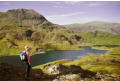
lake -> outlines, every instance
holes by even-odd
[[[78,59],[78,56],[87,56],[92,53],[93,54],[98,55],[103,54],[107,52],[107,50],[102,50],[94,49],[90,48],[92,47],[86,46],[81,47],[84,49],[82,50],[67,50],[53,51],[47,51],[46,53],[42,54],[38,54],[31,56],[31,62],[32,66],[40,65],[43,64],[54,61],[62,59],[71,59],[75,60]],[[16,55],[12,56],[4,56],[0,57],[0,62],[3,62],[11,64],[18,66],[23,66],[24,65],[20,60],[20,59],[19,55]]]

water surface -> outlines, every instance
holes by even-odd
[[[78,59],[78,56],[87,56],[91,53],[97,55],[103,54],[107,52],[107,50],[102,50],[92,49],[91,47],[85,46],[81,48],[83,48],[83,50],[64,50],[60,51],[62,50],[58,51],[49,51],[44,54],[38,54],[31,56],[31,62],[32,66],[40,65],[46,63],[62,59],[73,59],[74,60]],[[4,56],[0,57],[0,62],[3,62],[19,66],[23,66],[25,64],[21,62],[20,59],[19,55],[14,55],[16,56]]]

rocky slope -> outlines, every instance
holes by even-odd
[[[1,50],[6,49],[16,49],[23,50],[23,49],[25,45],[30,45],[28,46],[33,47],[32,50],[32,51],[36,51],[36,48],[45,49],[61,49],[64,45],[71,47],[70,45],[73,45],[79,42],[81,38],[81,37],[77,35],[72,33],[72,31],[62,26],[55,24],[52,23],[47,20],[44,16],[33,10],[25,9],[12,9],[14,10],[9,10],[6,12],[0,12],[0,46],[3,48],[0,48]],[[63,49],[65,49],[64,47]],[[4,54],[3,52],[2,54]]]
[[[64,66],[60,64],[51,64],[44,66],[43,70],[39,69],[32,69],[30,76],[31,77],[25,78],[24,74],[25,76],[25,68],[21,67],[18,67],[11,65],[3,63],[0,63],[0,80],[5,81],[82,81],[80,80],[85,81],[93,81],[91,80],[98,81],[118,81],[120,80],[120,76],[116,75],[118,76],[114,75],[104,75],[99,72],[97,73],[86,70],[83,70],[81,67],[72,65],[68,67],[66,66]]]
[[[0,24],[6,24],[8,22],[13,22],[17,23],[13,25],[15,26],[16,25],[21,27],[24,26],[41,27],[45,27],[45,25],[50,25],[51,29],[53,27],[51,26],[55,27],[53,25],[55,24],[53,24],[47,20],[46,19],[44,16],[31,9],[32,10],[26,9],[12,9],[14,10],[9,10],[6,12],[1,13],[0,16],[1,17],[0,20]]]
[[[120,32],[119,33],[120,29],[120,23],[112,23],[106,22],[94,21],[96,22],[92,22],[81,24],[77,23],[79,24],[72,24],[66,25],[64,26],[74,31],[87,32],[91,32],[98,31],[107,32],[115,34],[119,34]]]

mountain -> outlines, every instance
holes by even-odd
[[[73,33],[72,32],[72,31],[68,29],[63,26],[58,25],[50,22],[42,15],[35,11],[30,9],[11,9],[13,10],[9,10],[6,12],[0,12],[0,46],[3,48],[0,48],[1,51],[2,49],[1,53],[4,53],[3,49],[5,50],[9,50],[11,52],[17,53],[13,51],[16,49],[21,50],[23,50],[25,45],[28,45],[32,47],[32,52],[34,49],[34,51],[39,48],[40,49],[71,49],[72,47],[71,45],[77,44],[80,41],[81,37]],[[6,54],[9,54],[9,52],[6,52]]]
[[[31,47],[31,52],[34,54],[36,52],[38,53],[45,50],[49,49],[62,50],[79,49],[78,45],[92,45],[90,44],[101,45],[116,45],[120,44],[119,40],[120,40],[119,35],[117,35],[109,34],[112,33],[117,34],[119,33],[120,27],[118,23],[112,23],[98,22],[94,22],[83,24],[79,24],[69,25],[63,26],[55,24],[47,20],[44,16],[33,10],[29,9],[11,9],[13,10],[9,10],[6,12],[0,12],[0,55],[6,55],[15,54],[19,54],[23,49],[24,51],[24,46],[27,45]],[[76,32],[74,31],[88,32],[90,33],[84,33]],[[92,31],[97,31],[95,32],[90,32]],[[98,32],[98,31],[102,31],[102,32]],[[107,33],[105,32],[111,32],[109,33]],[[103,33],[104,30],[105,33],[104,33]],[[117,43],[116,41],[117,39]],[[78,27],[79,26],[81,27]],[[9,51],[6,51],[7,50]]]
[[[92,22],[81,24],[77,23],[79,24],[75,24],[63,25],[66,27],[74,31],[87,32],[91,32],[98,31],[107,32],[115,34],[119,34],[120,32],[120,23],[112,23],[106,22],[94,21],[96,22]]]
[[[25,26],[40,27],[44,28],[45,29],[47,25],[47,28],[57,28],[55,27],[59,26],[52,23],[47,20],[46,19],[44,16],[35,11],[31,9],[30,10],[28,9],[14,9],[12,10],[8,10],[8,11],[3,13],[2,11],[0,14],[0,24],[4,24],[12,22],[17,23],[17,26],[21,26],[19,27]]]

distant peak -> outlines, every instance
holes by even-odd
[[[87,23],[102,23],[111,24],[116,22],[112,22],[102,21],[92,21]],[[118,24],[120,23],[115,23]]]
[[[17,9],[12,9],[7,11],[7,12],[18,11],[32,11],[36,12],[32,9],[29,9],[19,8]]]
[[[20,8],[20,9],[11,9],[11,10],[9,10],[6,12],[9,18],[12,18],[13,19],[13,18],[19,20],[19,19],[40,19],[40,20],[46,20],[46,18],[43,15],[39,14],[39,13],[32,9],[23,9],[23,8]],[[18,18],[20,18],[18,19]]]
[[[20,8],[22,9],[16,9],[8,10],[7,13],[16,13],[23,14],[21,13],[25,14],[24,13],[28,14],[32,14],[37,16],[41,16],[39,15],[43,16],[42,15],[32,9],[26,9]]]

